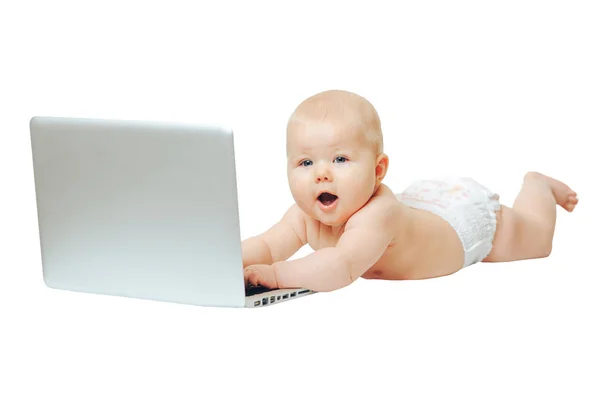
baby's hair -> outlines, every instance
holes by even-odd
[[[375,108],[370,102],[360,95],[351,92],[340,90],[329,90],[310,96],[298,105],[290,117],[288,123],[288,132],[290,127],[294,122],[315,121],[330,121],[340,124],[350,129],[359,129],[372,144],[376,155],[383,153],[383,139],[380,118]]]

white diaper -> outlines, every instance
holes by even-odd
[[[425,180],[413,182],[405,191],[397,195],[398,200],[411,207],[429,211],[445,219],[456,231],[462,243],[465,252],[464,267],[481,261],[490,253],[497,223],[495,211],[500,210],[499,196],[477,182],[471,178],[457,177],[450,177],[432,180]]]

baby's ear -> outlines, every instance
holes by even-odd
[[[389,166],[389,159],[387,155],[383,153],[377,157],[376,164],[376,175],[377,183],[380,183],[382,181],[386,174]]]

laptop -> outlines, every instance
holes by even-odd
[[[309,295],[315,291],[300,288],[270,290],[264,287],[248,287],[244,283],[235,163],[233,130],[217,125],[146,121],[35,116],[30,120],[30,129],[43,279],[47,287],[63,290],[212,307],[264,307]]]

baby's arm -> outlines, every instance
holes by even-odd
[[[393,225],[399,219],[393,214],[397,208],[389,205],[387,201],[380,203],[372,203],[369,208],[365,208],[350,219],[343,234],[335,247],[321,249],[303,258],[290,261],[277,261],[273,264],[276,283],[279,288],[305,288],[317,291],[332,291],[348,285],[357,279],[376,263],[385,252],[393,237]]]
[[[286,260],[297,252],[302,246],[306,244],[306,224],[303,213],[295,203],[284,215],[281,220],[264,233],[247,239],[242,242],[243,267],[259,264],[271,265],[275,262]]]

